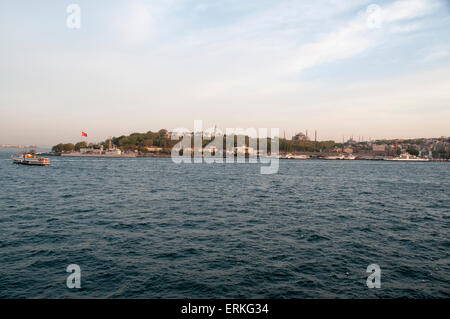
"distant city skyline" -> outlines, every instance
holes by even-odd
[[[62,142],[82,141],[81,130],[89,133],[89,142],[100,142],[111,136],[181,127],[192,128],[195,120],[203,120],[204,127],[279,128],[280,136],[290,138],[297,133],[309,131],[309,136],[314,138],[314,131],[318,130],[318,139],[340,141],[345,137],[376,139],[436,137],[450,136],[450,3],[444,0],[352,1],[217,1],[168,1],[120,0],[112,2],[100,1],[55,1],[34,2],[20,0],[0,2],[0,144],[19,144],[49,146]],[[75,2],[81,7],[81,29],[70,29],[66,26],[67,6]]]

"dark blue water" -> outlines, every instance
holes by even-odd
[[[0,298],[111,298],[360,298],[431,297],[448,298],[450,294],[450,163],[411,163],[348,161],[281,161],[279,174],[261,176],[259,164],[210,165],[206,164],[176,165],[169,159],[128,159],[52,158],[52,167],[30,167],[12,165],[7,151],[0,151]],[[373,262],[381,266],[381,289],[368,289],[366,285],[366,267]],[[81,289],[67,289],[66,284],[66,266],[77,263],[81,268]]]

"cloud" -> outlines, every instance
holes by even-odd
[[[320,41],[303,45],[298,51],[298,56],[295,60],[295,66],[296,70],[302,70],[325,63],[351,57],[360,53],[366,50],[372,46],[374,42],[371,38],[364,35],[363,33],[366,29],[366,25],[361,21],[357,21],[336,32],[329,34]]]
[[[145,43],[153,32],[154,25],[150,7],[141,1],[132,1],[130,5],[119,14],[119,18],[115,25],[116,25],[118,35],[122,45],[136,45]]]
[[[410,19],[414,19],[420,17],[425,16],[431,13],[441,5],[439,1],[431,0],[400,0],[402,1],[397,1],[389,5],[382,9],[382,13],[383,21],[387,23],[394,22],[401,20]]]
[[[372,5],[368,6],[366,12],[360,12],[358,16],[337,31],[322,36],[320,40],[315,42],[305,44],[300,47],[294,62],[295,69],[299,71],[322,64],[353,57],[377,45],[381,39],[386,37],[392,32],[412,32],[419,28],[418,24],[395,26],[394,23],[425,16],[430,14],[439,7],[439,2],[428,0],[401,0],[385,6]],[[386,24],[394,25],[392,29],[384,28]]]
[[[450,56],[450,52],[449,48],[435,48],[431,50],[432,51],[425,56],[424,61],[427,62],[441,59],[446,58]]]
[[[104,7],[93,3],[83,11],[98,16],[77,41],[73,42],[80,33],[46,33],[32,17],[21,17],[23,9],[12,15],[18,24],[4,20],[5,30],[21,30],[20,23],[28,18],[33,22],[33,33],[0,37],[6,49],[0,51],[1,88],[0,108],[4,117],[0,119],[1,135],[24,127],[29,137],[40,130],[41,122],[34,121],[35,115],[47,120],[58,139],[72,139],[66,136],[70,130],[79,134],[78,126],[87,124],[86,113],[93,128],[98,126],[98,132],[91,135],[100,138],[109,135],[165,127],[188,126],[196,118],[226,126],[277,126],[295,129],[307,126],[321,130],[321,138],[327,134],[330,138],[343,133],[345,127],[361,122],[361,131],[355,130],[348,133],[375,134],[384,125],[387,135],[395,135],[393,129],[410,129],[398,122],[425,117],[427,122],[418,133],[425,135],[446,134],[448,125],[448,69],[438,75],[421,74],[423,69],[443,68],[448,60],[448,14],[438,10],[443,1],[411,0],[380,4],[378,17],[368,22],[370,0],[278,1],[262,0],[254,3],[238,1],[221,3],[201,2],[196,8],[192,1],[176,1],[152,3],[134,0],[134,5],[127,1],[115,2],[104,12]],[[323,74],[325,68],[312,71],[313,77],[304,76],[300,71],[347,59],[345,68]],[[52,126],[52,123],[71,123],[71,128]],[[351,59],[368,51],[368,59]],[[414,84],[410,80],[414,74],[420,74]],[[373,131],[365,129],[366,123],[372,123]],[[393,76],[404,76],[397,81],[391,81]],[[356,81],[362,87],[351,87]],[[434,62],[421,63],[423,59]]]

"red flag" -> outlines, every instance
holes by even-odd
[[[88,137],[87,133],[86,133],[82,131],[82,137]]]

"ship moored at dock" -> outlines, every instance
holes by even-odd
[[[420,158],[416,156],[405,153],[406,154],[402,154],[398,157],[390,158],[386,158],[383,160],[392,161],[409,161],[422,162],[426,162],[431,161],[427,158]]]

